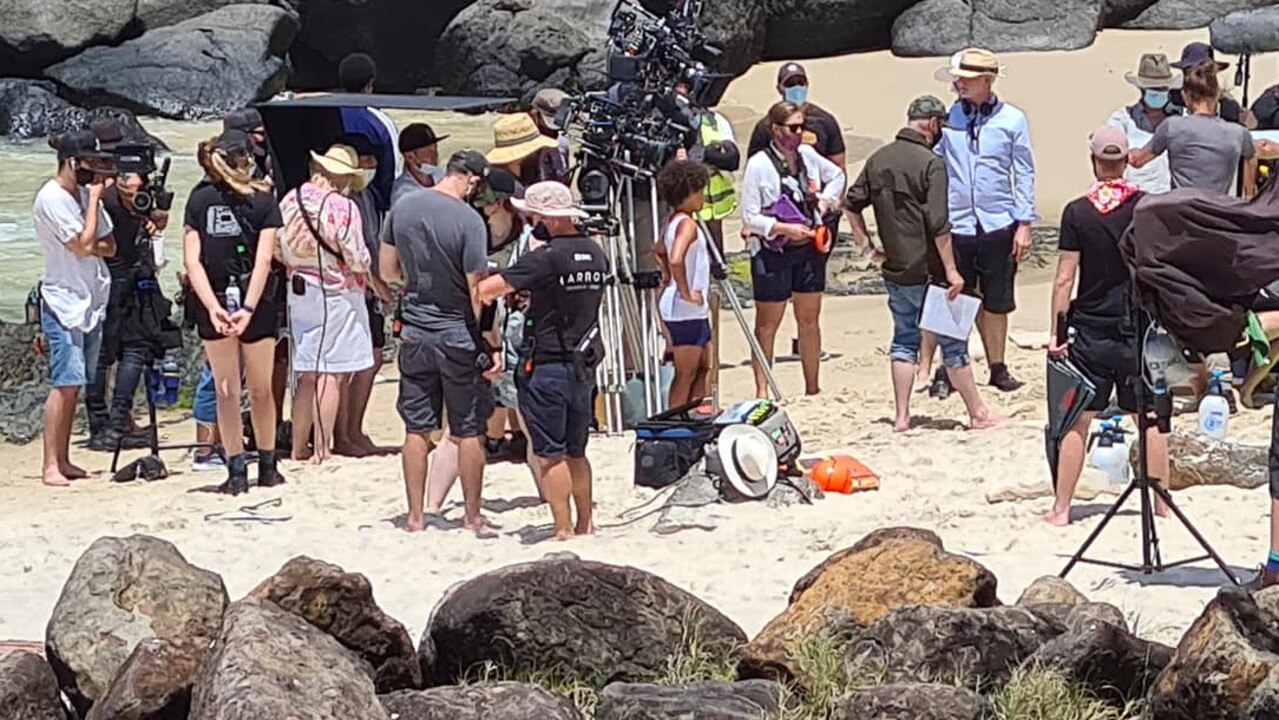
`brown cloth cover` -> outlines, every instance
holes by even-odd
[[[1260,290],[1279,278],[1279,182],[1272,182],[1254,199],[1250,201],[1196,189],[1178,189],[1162,195],[1147,195],[1136,207],[1132,224],[1120,243],[1120,251],[1135,280],[1147,310],[1153,311],[1163,326],[1188,348],[1203,353],[1228,352],[1238,344],[1246,322],[1246,312]]]

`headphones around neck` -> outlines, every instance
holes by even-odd
[[[999,103],[998,97],[992,94],[987,101],[979,105],[965,99],[961,101],[961,106],[965,115],[971,117],[977,116],[986,117],[991,115],[995,110]]]

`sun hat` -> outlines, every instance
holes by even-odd
[[[776,484],[780,472],[776,448],[773,443],[763,431],[754,426],[746,424],[734,424],[723,428],[714,444],[715,452],[709,463],[721,478],[729,483],[735,491],[743,497],[752,499],[766,496]]]
[[[566,92],[560,89],[547,87],[540,90],[534,95],[531,103],[533,110],[537,112],[546,126],[557,130],[561,129],[556,121],[557,114],[561,105],[568,96]]]
[[[494,141],[495,147],[486,154],[487,161],[494,165],[505,165],[523,159],[542,149],[558,147],[558,142],[554,139],[542,134],[532,118],[526,112],[500,117],[494,125]]]
[[[1136,74],[1129,72],[1125,74],[1125,80],[1136,87],[1143,89],[1160,88],[1179,89],[1183,84],[1184,76],[1174,73],[1166,55],[1159,53],[1146,53],[1141,56]]]
[[[553,217],[586,218],[588,214],[579,208],[573,201],[571,192],[567,186],[562,183],[554,181],[542,181],[534,184],[525,189],[523,198],[512,197],[511,202],[514,207],[524,213]]]
[[[322,154],[311,151],[312,160],[322,168],[328,174],[340,177],[352,177],[354,191],[358,191],[363,189],[367,184],[364,170],[359,167],[359,156],[355,149],[347,145],[335,144]]]
[[[1231,64],[1215,60],[1215,52],[1210,44],[1199,42],[1193,42],[1184,47],[1179,61],[1170,66],[1185,71],[1205,61],[1215,61],[1219,72],[1229,68]]]
[[[1089,141],[1091,154],[1098,159],[1111,161],[1125,159],[1129,152],[1129,142],[1126,134],[1121,128],[1107,125],[1099,128],[1090,135]]]
[[[992,51],[982,48],[967,48],[956,53],[952,56],[948,65],[937,70],[934,76],[941,81],[948,82],[956,78],[975,78],[985,76],[998,77],[1003,76],[1004,67],[999,64],[997,56]]]
[[[438,136],[430,125],[425,123],[412,123],[404,128],[399,134],[397,144],[398,149],[401,154],[406,154],[422,148],[437,144],[450,136],[446,134]]]

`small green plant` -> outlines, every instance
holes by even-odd
[[[778,716],[768,720],[827,720],[837,700],[856,690],[875,686],[884,682],[883,668],[854,668],[845,657],[846,642],[823,633],[814,633],[791,643],[788,650],[802,678],[802,688],[783,684],[779,704],[782,709]]]
[[[567,697],[585,718],[592,718],[599,700],[599,689],[594,685],[569,678],[564,674],[555,670],[512,670],[492,661],[486,661],[470,669],[459,684],[468,685],[502,682],[512,682],[539,686],[549,691]]]
[[[1058,673],[1037,668],[1018,668],[1005,686],[989,697],[994,707],[993,720],[1136,720],[1140,714],[1140,705],[1132,701],[1122,708],[1114,707],[1097,698],[1085,688]]]
[[[656,684],[667,685],[678,685],[704,681],[734,681],[737,676],[737,668],[735,648],[719,648],[708,646],[703,639],[703,617],[690,611],[682,624],[682,635],[679,652],[668,658],[665,674],[656,680]]]

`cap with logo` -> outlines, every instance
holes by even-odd
[[[442,140],[447,139],[449,134],[437,136],[431,126],[425,123],[414,123],[405,127],[400,133],[398,139],[398,150],[404,154],[437,144]]]
[[[103,159],[113,157],[112,153],[103,148],[98,136],[90,130],[79,130],[62,135],[57,142],[57,154],[60,161],[71,158],[84,159]]]
[[[246,107],[232,111],[223,117],[223,129],[235,129],[248,133],[263,127],[264,123],[260,111],[252,107]]]
[[[804,66],[796,62],[789,62],[784,64],[779,68],[777,81],[778,85],[785,86],[792,81],[798,79],[802,79],[806,85],[808,79]]]
[[[233,128],[231,129],[225,129],[214,142],[214,148],[230,154],[246,154],[250,152],[251,148],[251,142],[249,137],[245,131]]]
[[[103,150],[112,151],[125,141],[124,134],[121,124],[113,118],[100,118],[92,121],[89,126],[89,130],[97,137]]]
[[[949,112],[944,103],[937,97],[930,95],[926,95],[917,98],[910,103],[907,116],[909,120],[939,118],[944,119],[948,117]]]
[[[457,168],[477,177],[487,178],[490,170],[490,165],[483,154],[473,149],[464,149],[453,154],[447,163],[450,169]]]
[[[1119,160],[1127,158],[1129,151],[1129,143],[1126,133],[1120,128],[1113,126],[1103,126],[1092,133],[1089,140],[1091,154],[1096,158],[1111,161]]]

